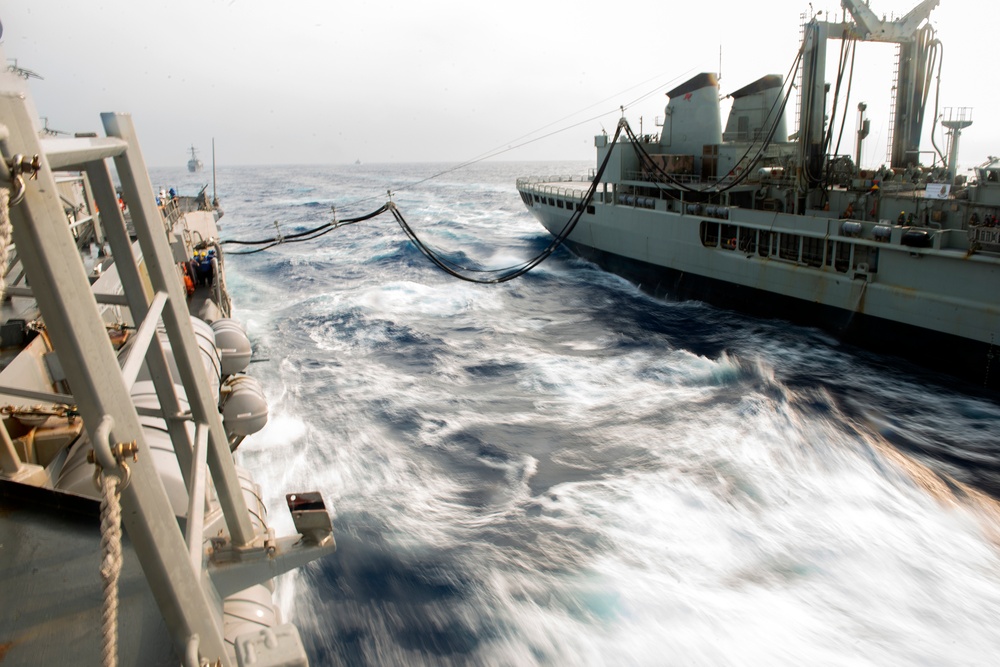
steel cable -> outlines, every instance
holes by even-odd
[[[508,281],[525,274],[553,254],[571,233],[591,202],[614,149],[609,149],[583,199],[560,231],[544,249],[531,259],[519,264],[493,269],[482,269],[460,265],[444,256],[421,240],[395,204],[390,201],[374,211],[361,216],[324,224],[305,231],[290,235],[280,235],[269,238],[250,241],[232,239],[221,241],[222,244],[257,245],[262,247],[245,251],[229,251],[229,255],[247,255],[259,253],[283,244],[311,241],[341,227],[372,219],[390,211],[400,227],[421,253],[442,270],[456,278],[480,284],[494,284]],[[627,121],[621,119],[612,142],[612,147],[617,143],[623,130],[631,134]],[[501,274],[488,278],[484,278],[468,275],[475,273]]]

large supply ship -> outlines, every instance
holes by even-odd
[[[330,517],[318,492],[286,494],[296,534],[281,536],[270,526],[260,486],[236,460],[238,446],[267,422],[267,402],[260,383],[245,372],[252,353],[249,337],[232,315],[217,224],[220,211],[206,196],[158,198],[150,183],[131,116],[119,113],[101,114],[105,136],[52,137],[41,128],[22,70],[12,67],[0,72],[0,251],[2,307],[0,365],[0,556],[3,570],[0,605],[0,661],[5,665],[305,665],[308,660],[296,626],[285,622],[272,596],[275,576],[335,550]]]
[[[934,78],[940,75],[941,46],[928,19],[938,0],[925,0],[899,20],[880,19],[862,0],[843,0],[844,21],[806,20],[800,49],[787,76],[767,75],[729,94],[733,105],[723,130],[718,79],[711,73],[699,74],[670,91],[660,135],[636,136],[623,118],[614,137],[596,136],[597,168],[588,179],[522,178],[516,184],[526,206],[554,236],[560,237],[574,252],[634,281],[655,294],[704,300],[722,307],[819,326],[848,341],[879,351],[907,356],[927,366],[994,387],[1000,384],[1000,365],[993,363],[1000,340],[1000,161],[992,158],[975,168],[972,177],[955,173],[960,134],[973,123],[969,108],[939,108]],[[862,69],[853,65],[855,47],[864,41],[897,44],[888,164],[870,172],[858,167],[869,124],[864,103],[848,109],[850,82]],[[933,166],[921,166],[921,132],[933,121],[932,133],[946,133],[944,151],[935,140]],[[847,152],[838,150],[845,120],[857,118],[857,135]],[[835,78],[827,80],[828,43],[842,40]],[[793,88],[797,88],[797,131],[788,135],[786,116]]]

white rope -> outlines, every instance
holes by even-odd
[[[118,660],[117,648],[118,640],[118,583],[122,567],[120,484],[120,478],[112,474],[106,474],[101,477],[102,500],[101,505],[101,536],[102,559],[100,570],[103,586],[102,623],[102,657],[104,667],[116,667]]]
[[[12,233],[12,227],[9,214],[10,190],[6,188],[0,188],[0,299],[2,299],[5,288],[5,284],[4,280],[7,269],[7,265]]]

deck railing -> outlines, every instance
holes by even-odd
[[[535,193],[555,196],[572,199],[583,200],[592,182],[591,178],[579,176],[547,176],[545,177],[534,177],[518,178],[515,185],[519,189],[529,189]],[[558,185],[563,183],[570,184],[575,183],[581,185],[582,189],[569,185],[565,187]]]

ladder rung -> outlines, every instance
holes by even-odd
[[[126,152],[127,144],[122,140],[117,138],[101,137],[76,137],[74,138],[53,138],[41,139],[39,142],[44,152],[49,168],[53,170],[80,167],[89,162],[120,156]]]
[[[153,299],[147,312],[133,339],[133,346],[127,360],[122,368],[122,374],[127,388],[131,389],[145,359],[146,351],[156,333],[158,322],[168,298],[166,292],[157,292]]]

